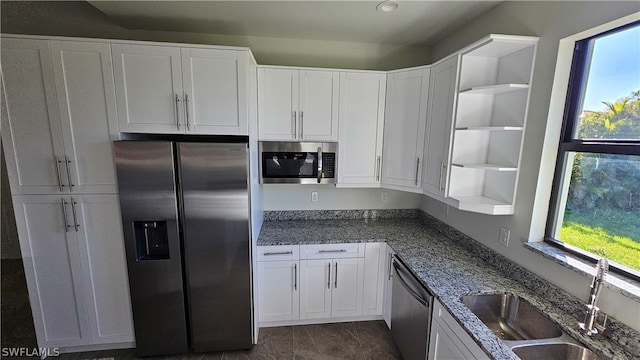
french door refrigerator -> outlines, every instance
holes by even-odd
[[[136,341],[136,352],[138,356],[247,349],[252,346],[252,324],[251,263],[249,230],[248,143],[224,143],[149,141],[114,141],[114,148]]]

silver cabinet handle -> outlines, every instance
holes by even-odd
[[[388,270],[388,280],[391,280],[392,276],[392,270],[393,254],[391,253],[389,253]]]
[[[292,251],[282,251],[280,252],[266,252],[262,254],[265,256],[282,255],[292,255]]]
[[[318,147],[317,149],[318,155],[318,167],[317,172],[318,170],[317,179],[317,183],[319,184],[321,183],[323,164],[323,162],[322,147]]]
[[[348,251],[344,249],[340,249],[338,250],[319,250],[318,253],[341,253],[346,252]]]
[[[300,138],[302,141],[303,137],[303,111],[300,111]]]
[[[381,163],[381,156],[377,156],[376,174],[376,181],[380,181],[380,177]]]
[[[187,131],[190,131],[190,127],[189,110],[189,98],[188,94],[185,93],[184,98],[185,104],[186,122]]]
[[[59,190],[62,192],[65,186],[62,181],[61,173],[60,169],[60,165],[62,162],[56,155],[54,158],[56,165],[56,170],[58,181],[59,186]]]
[[[179,107],[180,99],[178,94],[176,92],[175,97],[175,115],[177,127],[177,130],[180,130],[181,124],[179,120]]]
[[[294,111],[292,113],[293,135],[293,139],[296,139],[297,137],[297,113],[298,112]]]
[[[326,265],[328,265],[328,271],[327,284],[327,288],[330,289],[331,270],[331,264],[330,262]]]
[[[294,264],[294,290],[297,290],[297,264]]]
[[[335,278],[334,282],[334,286],[337,290],[337,286],[338,270],[337,272],[338,268],[338,263],[336,260],[335,265],[335,272],[334,276]]]
[[[418,183],[419,171],[420,163],[420,159],[418,156],[416,164],[415,180],[415,184],[417,187]]]
[[[67,174],[69,185],[68,184],[70,191],[73,191],[74,184],[73,184],[72,180],[70,167],[71,161],[68,157],[69,156],[65,156],[65,159]]]
[[[71,197],[72,212],[74,223],[75,230],[77,233],[80,226],[78,223],[76,213],[76,206],[77,202],[72,198]]]
[[[444,161],[441,161],[440,173],[439,182],[439,193],[442,192],[443,188],[443,175],[445,166]]]
[[[66,206],[67,204],[65,200],[63,199],[62,198],[61,202],[63,213],[64,222],[65,232],[69,232],[71,225],[67,223],[67,215]]]

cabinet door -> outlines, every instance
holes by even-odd
[[[180,48],[176,47],[134,45],[126,44],[112,44],[112,50],[118,112],[119,128],[121,132],[172,133],[185,132],[184,109],[182,103],[183,97]]]
[[[392,264],[394,253],[390,246],[387,245],[385,253],[384,274],[384,278],[385,286],[384,290],[383,313],[383,318],[389,329],[392,326],[391,321],[392,295]]]
[[[380,182],[382,154],[386,76],[379,73],[352,73],[342,72],[340,78],[339,123],[339,137],[338,186],[361,187],[378,187]]]
[[[88,325],[84,293],[81,274],[82,274],[76,233],[71,225],[73,221],[68,197],[49,195],[14,196],[13,201],[17,226],[34,323],[39,347],[55,347],[89,345],[91,341]]]
[[[296,140],[299,132],[298,125],[298,80],[299,74],[298,70],[286,69],[264,68],[258,68],[258,106],[259,140]]]
[[[331,305],[331,290],[334,285],[332,281],[332,261],[329,259],[320,259],[316,260],[300,260],[300,319],[315,319],[328,318],[332,316]]]
[[[448,175],[450,148],[450,143],[453,112],[456,92],[456,83],[458,64],[458,56],[435,65],[431,69],[429,92],[428,112],[424,160],[425,158],[423,189],[424,193],[438,199],[446,198],[446,187]]]
[[[330,71],[300,71],[299,80],[299,101],[298,140],[303,141],[338,141],[338,112],[339,90],[339,73]]]
[[[185,125],[188,133],[207,134],[223,134],[248,135],[247,98],[246,71],[246,55],[244,51],[210,49],[182,48],[182,72],[184,89]]]
[[[416,192],[421,192],[421,175],[422,157],[424,149],[424,132],[426,120],[426,107],[429,78],[429,69],[419,69],[389,74],[387,85],[387,100],[384,133],[383,166],[383,177],[382,181],[387,187]]]
[[[489,359],[486,354],[474,341],[448,312],[438,301],[434,301],[430,339],[428,357],[429,360],[470,359]]]
[[[364,271],[364,258],[346,258],[333,260],[333,271],[331,280],[333,287],[331,299],[331,317],[349,317],[362,315]]]
[[[116,184],[112,145],[111,139],[117,135],[117,115],[112,68],[109,44],[103,43],[52,41],[50,44],[62,126],[66,157],[64,166],[69,172],[70,188],[71,192],[88,193],[116,193]]]
[[[385,279],[385,267],[386,243],[367,243],[366,246],[364,261],[364,276],[363,299],[363,315],[383,315],[383,306]]]
[[[4,96],[2,103],[2,140],[5,151],[9,179],[12,194],[42,194],[66,191],[67,177],[64,168],[64,147],[56,98],[51,58],[47,42],[43,40],[11,39],[2,39],[2,77]]]
[[[75,221],[74,225],[78,224],[78,231],[73,233],[77,235],[78,239],[90,329],[93,344],[128,342],[134,341],[132,316],[126,263],[118,195],[82,195],[77,197],[71,196],[75,210]]]
[[[258,263],[258,283],[259,305],[259,322],[298,320],[300,313],[299,290],[298,261],[264,261]]]

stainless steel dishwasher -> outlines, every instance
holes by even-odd
[[[405,360],[425,360],[427,353],[432,312],[433,296],[424,288],[420,282],[408,269],[401,259],[396,255],[393,262],[392,304],[391,321],[391,331],[397,346]]]

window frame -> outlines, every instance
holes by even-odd
[[[587,251],[563,242],[554,238],[553,234],[557,226],[562,226],[558,222],[559,213],[565,210],[560,208],[563,188],[567,171],[568,154],[572,152],[581,152],[603,154],[632,155],[640,155],[640,139],[582,139],[574,138],[577,122],[580,116],[583,92],[592,48],[592,40],[640,25],[640,21],[634,21],[576,41],[573,50],[559,143],[556,159],[544,239],[546,243],[550,244],[591,263],[596,264],[600,257]],[[640,271],[635,270],[614,262],[610,264],[610,270],[632,279],[640,281]]]

